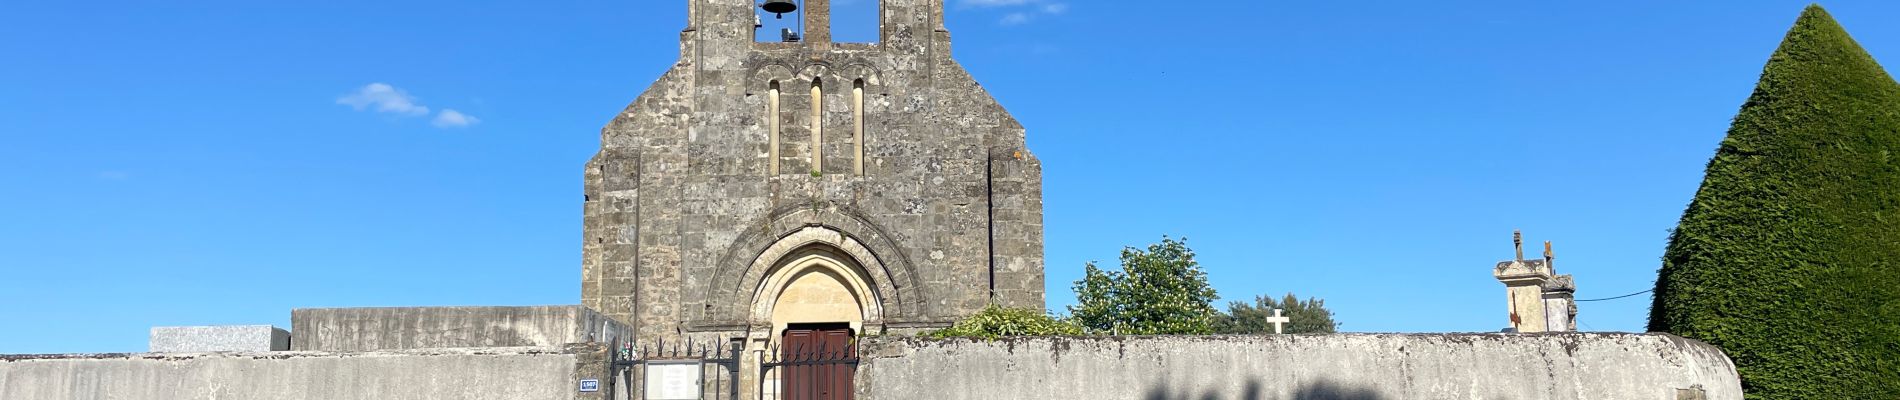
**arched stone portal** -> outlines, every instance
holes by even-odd
[[[788,252],[762,254],[762,259],[776,258],[754,292],[749,317],[748,365],[762,367],[771,361],[856,358],[855,337],[866,332],[867,322],[874,324],[882,320],[883,306],[877,286],[861,264],[850,253],[826,243],[807,243]],[[826,399],[841,392],[847,399],[852,383],[850,364],[802,361],[798,364],[748,369],[748,381],[760,388],[760,394],[766,398],[781,398],[780,394],[798,393]]]
[[[767,337],[775,337],[792,324],[812,324],[831,323],[848,324],[854,332],[863,332],[865,321],[881,321],[882,305],[876,289],[860,265],[847,254],[825,245],[809,245],[780,258],[755,292],[751,318],[754,326],[771,326]]]
[[[814,268],[831,272],[831,276],[849,291],[858,306],[857,326],[868,332],[882,332],[886,323],[901,322],[918,314],[916,304],[906,304],[904,300],[921,298],[914,274],[900,258],[887,256],[888,252],[875,250],[880,245],[889,246],[874,229],[855,231],[871,233],[867,240],[828,225],[801,225],[783,228],[782,233],[749,235],[740,241],[751,244],[734,247],[717,274],[713,274],[705,299],[717,299],[706,303],[702,321],[691,325],[709,327],[701,331],[744,330],[755,339],[766,333],[758,327],[773,323],[772,311],[781,293],[800,273]],[[810,215],[795,211],[782,219],[801,219]]]

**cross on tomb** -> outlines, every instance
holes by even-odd
[[[1288,317],[1282,316],[1282,309],[1275,308],[1274,311],[1274,316],[1266,318],[1266,322],[1274,325],[1276,335],[1282,333],[1282,324],[1290,322],[1290,318]]]

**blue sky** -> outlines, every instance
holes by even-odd
[[[1581,298],[1614,296],[1650,288],[1665,238],[1697,186],[1702,169],[1766,59],[1806,2],[1588,2],[1446,1],[1166,2],[1042,0],[947,0],[956,56],[1030,131],[1029,144],[1045,164],[1049,304],[1057,309],[1074,301],[1068,287],[1089,259],[1112,264],[1119,249],[1185,235],[1226,299],[1291,292],[1324,298],[1348,331],[1494,331],[1506,324],[1504,295],[1488,268],[1511,255],[1510,231],[1523,228],[1529,242],[1555,241],[1560,272],[1575,274]],[[287,324],[291,307],[572,304],[578,301],[582,164],[597,149],[599,128],[674,62],[685,1],[554,1],[512,3],[339,1],[290,5],[279,2],[7,2],[0,5],[0,317],[0,353],[142,351],[150,325]],[[1838,0],[1824,4],[1879,60],[1900,61],[1900,3]],[[1640,297],[1582,305],[1580,320],[1586,330],[1641,331],[1649,302]],[[840,38],[861,37],[870,29],[861,4],[840,3]]]

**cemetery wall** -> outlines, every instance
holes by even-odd
[[[292,312],[291,349],[302,351],[360,351],[434,348],[562,346],[569,343],[610,342],[628,329],[611,319],[579,305],[561,306],[479,307],[417,307],[297,309]]]
[[[596,379],[606,371],[606,348],[598,345],[578,345],[559,348],[445,349],[345,353],[323,352],[182,353],[105,354],[0,356],[0,399],[64,400],[69,399],[167,399],[171,400],[220,399],[453,399],[458,400],[509,399],[600,399],[603,392],[580,393],[577,389],[580,379]]]
[[[872,400],[923,398],[946,399],[1156,399],[1344,399],[1367,400],[1430,399],[1742,399],[1740,383],[1731,361],[1719,350],[1701,342],[1664,334],[1555,333],[1551,334],[1370,334],[1249,336],[1017,338],[992,341],[868,338],[863,342],[857,398]]]

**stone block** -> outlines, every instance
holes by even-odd
[[[290,332],[270,325],[244,325],[242,326],[199,326],[151,327],[148,351],[156,353],[201,352],[256,352],[289,350],[290,342]]]
[[[578,305],[560,306],[492,307],[409,307],[300,309],[292,310],[292,327],[298,332],[290,346],[299,351],[364,351],[446,348],[491,347],[557,347],[572,343],[612,343],[629,329],[594,310]],[[603,306],[619,306],[615,297],[603,297]],[[609,279],[607,284],[623,280]]]

